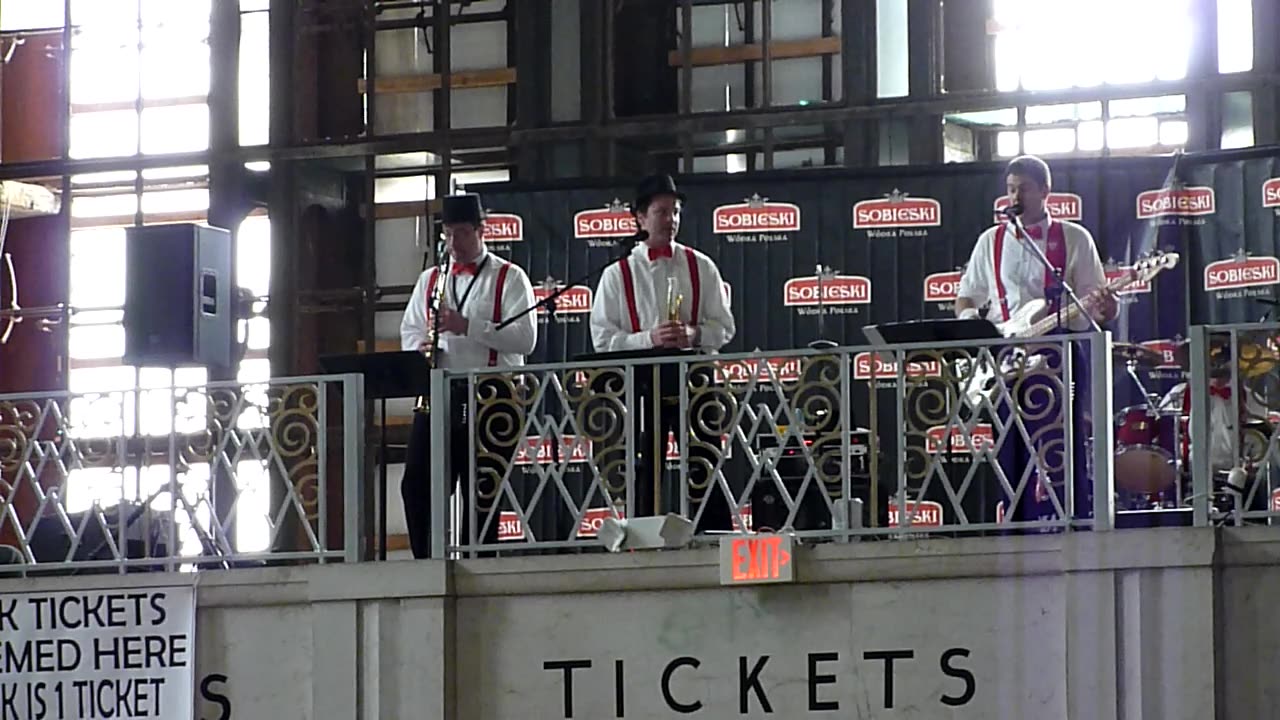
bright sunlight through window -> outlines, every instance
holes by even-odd
[[[996,86],[999,91],[1058,89],[1181,79],[1186,76],[1192,41],[1191,0],[994,0],[994,19],[1000,30],[995,43]],[[1079,52],[1063,52],[1067,48],[1077,48]]]

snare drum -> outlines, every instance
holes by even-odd
[[[1176,415],[1165,415],[1147,405],[1125,407],[1116,417],[1114,477],[1116,488],[1126,492],[1152,495],[1165,491],[1175,484],[1177,470],[1174,458]]]

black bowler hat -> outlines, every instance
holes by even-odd
[[[635,201],[632,207],[634,212],[645,206],[653,198],[659,195],[672,195],[683,203],[686,199],[684,194],[679,192],[671,175],[662,174],[646,177],[636,186]]]
[[[443,223],[447,224],[456,223],[462,223],[481,224],[483,213],[479,195],[471,193],[448,196],[443,198],[441,218]]]

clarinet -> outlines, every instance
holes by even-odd
[[[440,311],[444,304],[447,280],[451,267],[452,256],[445,250],[436,256],[443,257],[443,264],[438,264],[437,281],[429,306],[432,312],[431,344],[426,356],[429,368],[433,370],[437,368],[437,360],[439,349],[440,323]],[[429,412],[430,408],[428,395],[419,396],[418,404],[414,411]]]

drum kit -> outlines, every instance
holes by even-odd
[[[1148,394],[1146,402],[1120,409],[1115,415],[1115,433],[1114,478],[1118,496],[1117,509],[1136,510],[1183,507],[1190,497],[1190,406],[1187,382],[1181,382],[1163,396]],[[1272,432],[1271,424],[1264,411],[1244,413],[1237,456],[1233,458],[1229,449],[1224,452],[1215,446],[1225,444],[1212,432],[1206,440],[1215,471],[1223,475],[1234,466],[1249,467],[1264,461]],[[1166,355],[1141,345],[1126,343],[1114,343],[1113,356],[1142,387],[1136,372],[1179,367],[1184,374],[1189,371],[1189,341],[1175,346],[1172,361]],[[1243,381],[1255,379],[1280,366],[1280,353],[1273,343],[1247,343],[1242,340],[1237,346],[1239,361],[1238,377]],[[1226,344],[1210,342],[1210,378],[1219,383],[1229,382],[1232,371]],[[1264,407],[1260,397],[1243,388],[1245,406]],[[1229,432],[1225,445],[1230,446]]]

